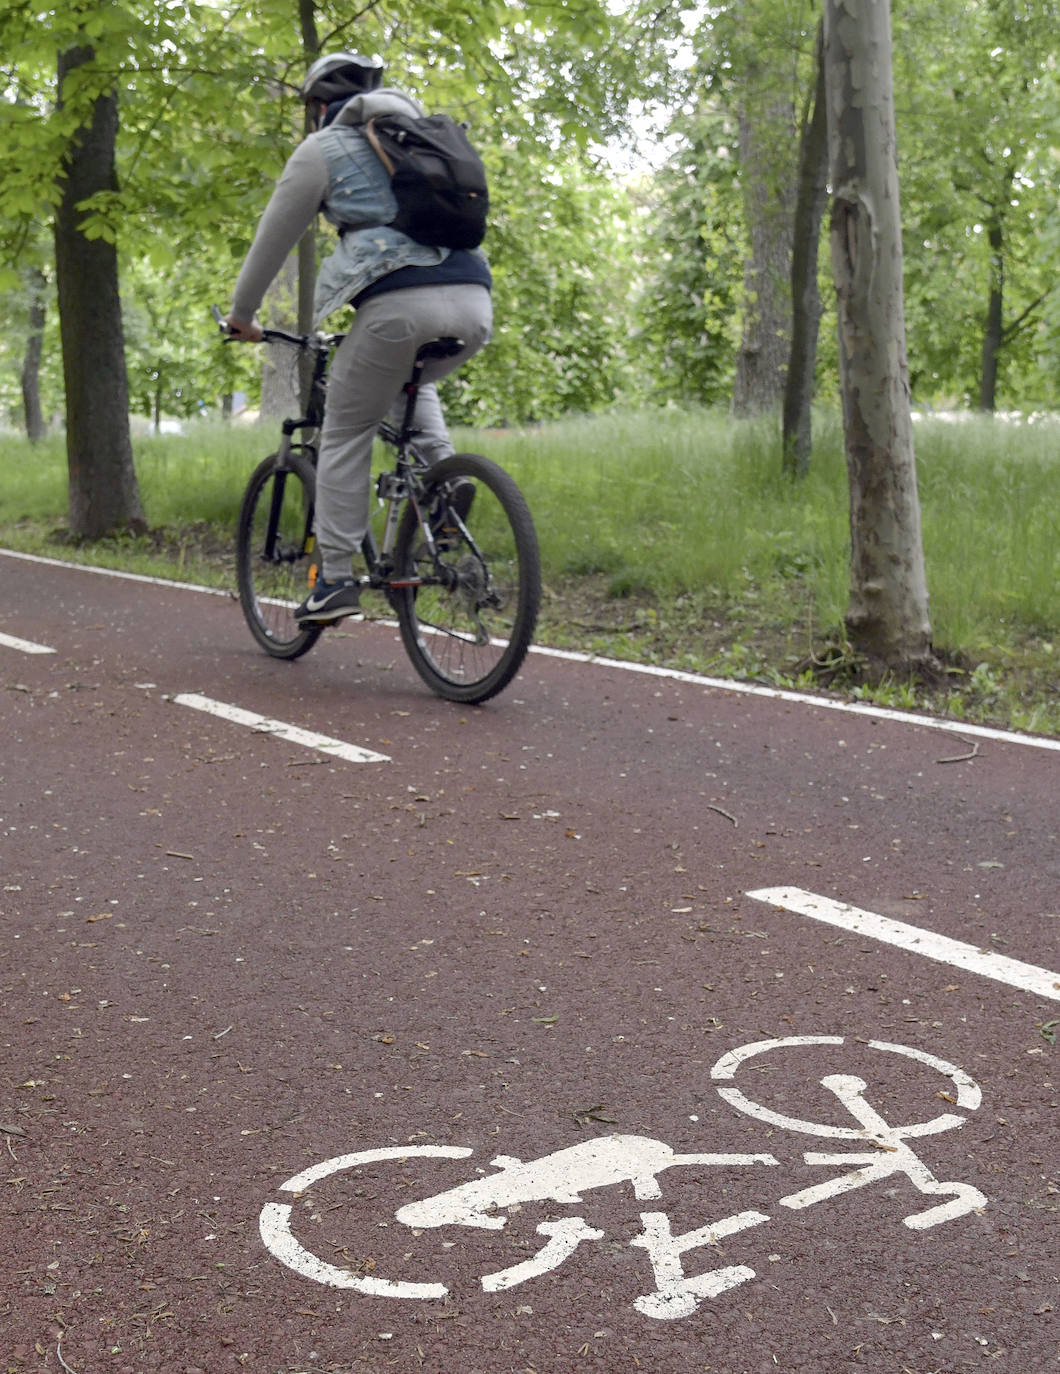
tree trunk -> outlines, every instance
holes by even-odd
[[[888,0],[824,0],[825,60],[833,202],[831,241],[839,320],[839,350],[850,499],[851,585],[846,624],[853,648],[866,658],[872,671],[915,672],[934,665],[915,467],[905,336],[901,238],[892,78],[892,50]]]
[[[793,181],[794,169],[788,151],[794,139],[791,103],[757,98],[759,83],[771,83],[771,73],[755,73],[749,79],[751,94],[740,115],[739,157],[747,223],[751,233],[750,254],[746,264],[744,290],[744,319],[733,394],[733,411],[739,415],[749,415],[776,408],[782,398],[789,351]]]
[[[305,334],[312,332],[316,276],[316,227],[314,222],[307,229],[299,243],[297,252],[298,266],[298,332]],[[303,57],[307,67],[320,55],[319,35],[316,20],[316,0],[299,0],[299,12]],[[307,406],[312,383],[313,360],[310,354],[302,352],[299,357],[299,378],[303,413]],[[308,108],[305,113],[304,134],[310,133],[314,127]]]
[[[990,282],[987,313],[982,345],[979,408],[991,413],[995,410],[999,357],[1004,341],[1003,315],[1004,307],[1004,235],[1000,214],[995,213],[988,226],[988,240],[990,251]]]
[[[21,373],[21,386],[26,434],[31,444],[39,442],[46,436],[46,427],[40,401],[40,367],[42,356],[45,315],[45,292],[47,284],[45,274],[38,268],[29,272],[29,290],[28,331]]]
[[[827,111],[825,84],[822,22],[818,27],[816,47],[816,80],[811,112],[803,122],[800,144],[797,193],[793,227],[791,348],[783,399],[783,466],[792,476],[803,477],[808,473],[812,446],[812,406],[821,306],[818,282],[818,255],[821,225],[827,198],[828,164]]]
[[[70,484],[70,531],[75,538],[97,539],[118,529],[146,530],[133,460],[128,413],[128,394],[116,247],[101,238],[90,240],[81,232],[80,204],[93,193],[116,189],[115,150],[118,121],[116,93],[98,96],[90,119],[72,139],[59,185],[60,197],[54,220],[57,284],[66,395],[67,450]],[[61,102],[64,77],[94,59],[91,48],[74,48],[60,55],[58,62],[59,96]]]

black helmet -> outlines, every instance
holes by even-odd
[[[320,101],[327,103],[377,88],[382,84],[383,64],[380,58],[342,52],[319,57],[311,64],[301,89],[301,97],[304,103]]]

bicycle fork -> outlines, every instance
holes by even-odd
[[[292,448],[291,437],[285,424],[280,448],[276,455],[268,518],[266,524],[264,544],[261,555],[265,562],[274,563],[294,561],[303,556],[312,557],[315,547],[315,537],[313,531],[313,502],[309,501],[305,513],[305,524],[299,544],[291,550],[284,550],[280,538],[280,523],[283,510],[287,479],[291,472],[289,461]],[[308,583],[311,588],[316,583],[317,565],[311,561],[308,573]]]

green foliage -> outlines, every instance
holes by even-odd
[[[740,0],[696,12],[593,0],[466,6],[462,0],[392,0],[355,11],[329,0],[313,11],[320,44],[381,52],[394,82],[470,121],[490,163],[496,213],[487,243],[495,274],[496,335],[492,347],[445,387],[454,418],[500,425],[642,401],[715,403],[729,396],[739,335],[747,227],[735,119],[751,98],[800,106],[808,90],[807,56],[816,13],[806,0]],[[235,387],[254,390],[250,350],[219,350],[205,308],[225,299],[276,175],[302,130],[297,88],[304,66],[302,29],[294,0],[262,0],[250,9],[228,10],[207,0],[56,0],[43,10],[0,6],[0,39],[8,56],[0,88],[0,291],[11,326],[0,346],[0,405],[17,414],[25,271],[51,262],[49,223],[68,141],[99,93],[117,89],[121,116],[118,187],[84,205],[84,232],[115,241],[121,253],[130,379],[136,410],[181,415]],[[1053,203],[1060,164],[1060,104],[1056,62],[1057,0],[1031,6],[1002,0],[903,0],[894,17],[911,374],[915,399],[932,403],[976,398],[987,292],[1002,267],[1006,297],[1001,404],[1056,405],[1060,400],[1060,226]],[[628,130],[631,113],[671,111],[669,156],[657,171],[618,181],[597,162],[603,140]],[[61,378],[50,302],[43,375],[46,411],[57,411]],[[74,70],[56,106],[56,53],[72,45],[91,45],[95,58]],[[819,342],[823,396],[834,387],[834,332],[826,318]],[[1003,262],[988,241],[995,220],[1003,231]],[[777,89],[760,85],[762,71],[776,73]]]
[[[713,403],[729,395],[740,331],[738,302],[742,291],[744,231],[735,142],[735,129],[730,118],[706,103],[676,120],[672,132],[680,141],[677,150],[656,177],[642,214],[640,252],[643,263],[643,286],[637,306],[638,345],[656,400]]]
[[[551,161],[538,149],[510,145],[488,151],[492,203],[495,207],[486,244],[494,277],[495,333],[490,347],[443,386],[447,413],[457,422],[498,425],[552,418],[571,412],[596,410],[613,402],[628,386],[628,327],[624,307],[632,268],[630,209],[620,192],[582,157],[570,152],[562,161]]]
[[[1060,427],[1054,420],[1024,426],[985,420],[978,422],[925,421],[917,426],[918,472],[934,626],[941,643],[960,643],[981,651],[989,649],[1000,626],[1019,627],[1022,633],[1055,636],[1060,625]]]
[[[297,88],[304,66],[296,5],[279,0],[234,13],[194,0],[61,0],[48,11],[49,24],[27,23],[22,11],[0,11],[0,39],[19,54],[0,99],[0,207],[0,255],[22,263],[42,243],[69,139],[102,91],[118,90],[121,116],[118,187],[83,203],[82,232],[116,242],[121,253],[131,386],[137,410],[180,414],[238,380],[230,362],[217,369],[216,338],[202,323],[210,300],[224,301],[275,177],[302,130]],[[496,212],[490,244],[496,274],[498,343],[479,367],[448,386],[454,413],[502,422],[604,405],[622,388],[626,327],[622,309],[630,273],[627,206],[598,172],[585,149],[615,127],[629,100],[645,92],[666,64],[643,64],[645,50],[660,52],[675,22],[632,5],[619,19],[599,0],[521,7],[492,2],[470,10],[452,0],[417,5],[395,0],[357,15],[355,40],[350,13],[336,4],[318,3],[314,16],[321,45],[377,49],[387,58],[389,78],[430,103],[470,119],[494,166]],[[55,106],[55,52],[69,44],[91,45],[94,57],[74,72]]]
[[[1060,338],[1049,325],[1056,317],[1055,185],[1057,179],[1060,88],[1055,59],[1060,10],[1054,0],[1030,7],[989,0],[912,0],[899,11],[895,27],[895,56],[906,273],[908,343],[914,395],[925,401],[978,401],[983,333],[991,284],[1003,289],[1005,300],[1000,382],[1001,404],[1028,406],[1057,403]]]

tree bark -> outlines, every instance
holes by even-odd
[[[313,324],[316,275],[316,226],[314,221],[308,228],[300,240],[297,251],[298,269],[298,333],[307,334],[311,332]],[[299,13],[303,55],[307,68],[320,54],[319,35],[316,20],[316,0],[299,0]],[[313,361],[309,353],[299,355],[299,379],[303,412],[307,406],[312,383]],[[308,108],[304,120],[304,134],[310,133],[314,127]]]
[[[44,273],[38,267],[28,272],[29,284],[28,331],[21,373],[21,385],[25,428],[29,442],[36,444],[46,436],[46,427],[40,400],[40,368],[43,346],[43,334],[45,323],[45,301],[46,279]]]
[[[852,647],[866,658],[871,670],[915,672],[934,666],[915,467],[905,335],[901,237],[892,77],[892,50],[888,0],[824,0],[825,60],[832,187],[831,245],[839,318],[839,351],[850,500],[851,584],[846,623]]]
[[[750,415],[773,409],[781,402],[790,344],[791,301],[790,296],[792,239],[793,167],[787,151],[793,140],[793,116],[790,103],[784,100],[760,103],[752,97],[740,115],[739,155],[747,222],[750,227],[750,254],[746,264],[744,290],[744,320],[733,393],[733,411],[738,415]],[[750,79],[752,86],[772,80],[769,74],[755,73]]]
[[[100,238],[89,240],[82,231],[81,202],[98,192],[116,190],[115,151],[118,121],[116,92],[97,97],[89,120],[72,139],[59,185],[60,197],[54,220],[57,284],[66,396],[67,451],[70,485],[70,533],[76,538],[97,539],[122,528],[142,532],[146,527],[134,466],[129,425],[129,405],[116,246]],[[65,76],[93,60],[93,49],[81,46],[60,54],[58,62],[59,100]]]
[[[987,313],[982,343],[979,406],[981,410],[992,413],[995,409],[999,359],[1004,340],[1003,314],[1004,310],[1004,232],[1000,213],[994,213],[987,230],[990,253],[990,280]]]
[[[818,282],[818,266],[820,231],[827,199],[828,163],[827,111],[822,22],[818,27],[816,47],[816,77],[812,108],[802,127],[792,249],[792,306],[791,345],[783,399],[783,468],[795,477],[803,477],[808,472],[812,447],[812,406],[821,306]]]

